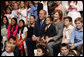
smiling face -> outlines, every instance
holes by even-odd
[[[19,22],[19,27],[23,27],[23,25],[24,25],[22,21]]]
[[[11,19],[11,25],[15,25],[16,23],[17,22],[13,19]]]
[[[57,11],[54,15],[54,20],[58,20],[59,18],[59,13]]]
[[[42,50],[43,49],[38,48],[37,51],[37,56],[43,56],[44,54]]]
[[[68,47],[61,47],[61,52],[63,56],[67,55],[69,51],[70,50],[66,48]]]
[[[46,18],[46,23],[47,25],[51,24],[51,22],[50,18]]]
[[[30,23],[32,23],[30,24],[35,23],[35,20],[33,16],[30,16]]]
[[[6,24],[7,22],[6,17],[3,18],[3,23]]]
[[[46,16],[45,12],[46,11],[42,10],[39,12],[39,16],[40,20],[43,20]]]

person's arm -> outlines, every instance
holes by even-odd
[[[72,32],[71,37],[71,43],[73,44],[74,43],[75,35],[75,28]]]
[[[77,43],[75,43],[75,47],[76,47],[83,44],[83,40]]]
[[[27,32],[25,32],[25,36],[23,40],[26,40],[27,36]]]
[[[32,5],[30,12],[32,15],[34,11],[33,6]]]
[[[8,41],[10,34],[10,23],[8,26],[8,30],[7,39]]]
[[[59,26],[58,30],[59,30],[56,36],[55,36],[52,38],[56,41],[60,38],[62,37],[63,33],[62,34],[64,26],[63,24],[59,24],[58,28]]]

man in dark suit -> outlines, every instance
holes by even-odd
[[[36,41],[38,36],[39,37],[41,38],[44,34],[45,29],[46,25],[45,21],[46,15],[46,11],[44,10],[40,10],[39,14],[39,18],[35,24],[34,33],[32,37],[32,40],[35,41]]]

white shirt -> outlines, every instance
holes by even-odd
[[[13,52],[9,53],[8,54],[5,50],[5,52],[3,52],[1,56],[14,56],[14,53]]]
[[[29,31],[28,30],[27,27],[24,27],[24,28],[22,36],[22,40],[25,36],[25,32]],[[19,31],[18,38],[19,39],[20,39],[20,35],[21,31]]]
[[[67,40],[71,39],[71,34],[74,28],[71,24],[68,28],[64,27],[63,34],[63,36],[66,36],[65,44],[67,41]]]
[[[18,20],[19,18],[18,23],[19,21],[19,20],[23,19],[26,25],[26,19],[27,13],[27,9],[20,9],[18,10],[21,14],[22,15],[18,15]]]

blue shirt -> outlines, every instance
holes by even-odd
[[[72,33],[72,37],[71,35],[72,39],[71,37],[71,43],[75,43],[75,47],[76,47],[83,44],[83,27],[80,31],[76,28],[75,27]]]
[[[38,19],[37,7],[38,6],[32,6],[30,12],[30,13],[35,15],[36,19]]]

